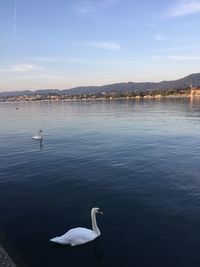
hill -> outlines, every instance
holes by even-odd
[[[108,93],[111,92],[126,92],[141,91],[156,90],[179,89],[183,89],[189,87],[191,83],[193,86],[200,87],[200,73],[194,73],[196,74],[192,74],[180,79],[170,81],[154,82],[138,82],[118,83],[101,86],[86,86],[78,87],[70,89],[58,90],[60,89],[44,89],[33,91],[25,90],[27,91],[20,91],[4,92],[0,93],[0,97],[16,96],[27,95],[34,95],[41,94],[46,95],[50,94],[55,95],[69,94],[73,95],[80,94],[87,94],[96,93],[96,94],[104,92]]]
[[[113,84],[101,86],[79,87],[67,90],[63,90],[67,93],[74,94],[87,94],[91,93],[114,92],[126,92],[137,91],[158,90],[177,89],[186,88],[190,86],[191,83],[194,86],[200,86],[200,73],[195,73],[197,74],[192,74],[185,77],[181,79],[169,81],[155,82],[151,82],[133,83],[135,82],[121,83]]]

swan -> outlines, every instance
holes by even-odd
[[[98,213],[103,214],[100,210],[99,208],[92,208],[91,212],[92,228],[93,230],[81,227],[73,228],[71,229],[63,235],[50,239],[50,241],[61,244],[66,245],[76,246],[77,245],[81,245],[94,240],[96,238],[101,234],[96,222],[96,214]]]
[[[38,140],[42,140],[42,135],[43,131],[41,129],[38,134],[38,135],[33,136],[32,139]]]

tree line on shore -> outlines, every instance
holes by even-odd
[[[66,94],[62,95],[54,93],[44,94],[38,94],[26,95],[5,97],[1,98],[1,101],[27,101],[48,100],[64,100],[85,99],[107,99],[128,98],[148,98],[174,96],[189,96],[191,93],[191,89],[192,88],[188,87],[183,89],[179,89],[157,90],[136,91],[124,92],[107,92],[84,94]]]

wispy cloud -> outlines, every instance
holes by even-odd
[[[17,76],[21,79],[39,79],[54,80],[63,80],[66,78],[63,76],[51,74],[43,74],[39,75],[39,74],[37,75],[29,75]]]
[[[121,45],[119,43],[113,42],[89,42],[88,45],[92,47],[97,48],[109,50],[120,51],[121,49]]]
[[[7,68],[0,69],[0,72],[26,72],[30,71],[41,70],[41,67],[37,66],[33,64],[18,64],[10,66]]]
[[[189,45],[177,46],[171,47],[167,47],[156,50],[156,52],[168,52],[172,51],[170,52],[177,51],[184,51],[189,50],[193,51],[195,48],[195,50],[199,50],[200,48],[200,44],[193,44]]]
[[[93,1],[89,0],[91,1],[82,1],[76,9],[77,13],[81,14],[85,14],[97,12],[97,11],[109,8],[116,4],[120,0],[107,0]]]
[[[19,72],[23,72],[30,71],[37,69],[36,65],[30,64],[16,64],[18,65],[13,65],[11,68],[11,70]]]
[[[28,58],[25,58],[26,60],[34,62],[35,60],[35,62],[50,63],[83,63],[88,62],[88,59],[86,60],[82,58],[72,57],[64,58],[66,57],[60,58],[54,58],[48,57],[50,58],[42,57],[32,57]],[[76,43],[73,45],[81,45],[77,43]]]
[[[155,34],[154,39],[157,41],[165,41],[169,38],[168,37],[162,34]]]
[[[151,27],[155,27],[157,25],[154,23],[149,23],[148,26]]]
[[[16,29],[17,15],[17,0],[15,0],[14,5],[14,20],[13,27],[14,35],[16,35]]]
[[[121,50],[121,46],[120,44],[116,42],[102,41],[96,42],[98,41],[92,41],[90,42],[82,42],[74,43],[75,46],[91,47],[95,48],[108,50],[119,51]]]
[[[56,58],[52,57],[31,57],[29,58],[25,58],[25,60],[31,61],[46,62],[62,62],[66,60],[63,58],[61,58],[57,57],[59,58],[54,57]]]
[[[25,58],[25,60],[31,61],[45,62],[49,63],[50,62],[60,62],[66,64],[64,63],[82,64],[102,64],[106,65],[119,64],[129,64],[134,63],[137,61],[135,60],[120,60],[114,59],[116,60],[110,60],[106,61],[105,59],[93,58],[91,59],[87,57],[88,58],[81,57],[77,57],[59,58],[50,58],[35,57],[31,58]],[[81,44],[77,44],[75,45],[79,45]],[[41,70],[42,70],[41,66],[40,69]],[[43,67],[43,71],[45,70]],[[157,50],[156,52],[158,52]]]
[[[25,58],[25,60],[33,62],[36,61],[34,62],[50,63],[82,63],[86,62],[86,60],[81,58],[72,57],[68,58],[59,58],[43,57],[31,57],[29,58]],[[73,45],[79,45],[77,44],[79,43],[75,44]]]
[[[200,12],[200,0],[177,0],[176,3],[169,7],[168,12],[167,10],[167,15],[173,17],[177,17],[191,14]]]
[[[163,55],[165,56],[161,55],[157,55],[159,56],[154,56],[154,59],[161,59],[176,60],[200,60],[200,56],[196,55],[198,56],[188,55]]]
[[[104,1],[100,1],[99,4],[100,6],[105,7],[109,7],[114,5],[118,3],[120,1],[118,0],[102,0]]]
[[[80,14],[86,14],[94,12],[94,9],[91,7],[79,7],[81,8],[77,8],[77,12]]]
[[[154,36],[154,40],[162,42],[169,41],[179,41],[179,39],[175,37],[159,33],[156,33]]]

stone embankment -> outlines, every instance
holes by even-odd
[[[8,254],[2,246],[0,243],[0,267],[16,267],[16,266],[11,259]]]

